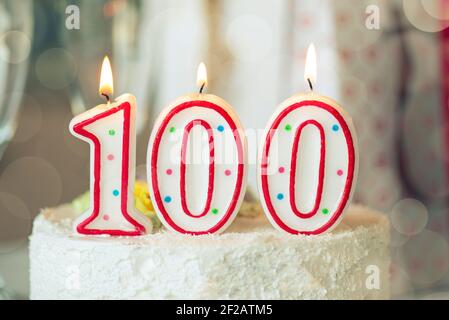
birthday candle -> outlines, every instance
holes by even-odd
[[[148,150],[147,170],[151,197],[156,211],[163,224],[170,230],[180,233],[197,235],[222,232],[234,219],[238,211],[245,192],[247,168],[246,141],[240,121],[230,105],[222,99],[214,95],[201,93],[207,84],[206,67],[202,63],[198,70],[197,82],[201,92],[180,97],[163,110],[157,120],[151,135]]]
[[[73,118],[70,124],[70,130],[73,135],[89,143],[91,151],[90,196],[90,209],[74,222],[75,233],[90,235],[137,236],[150,232],[152,227],[150,220],[135,212],[134,205],[134,196],[132,190],[135,178],[135,165],[136,137],[135,124],[136,106],[135,97],[130,94],[123,94],[114,101],[109,101],[113,91],[112,73],[109,61],[106,57],[103,63],[100,82],[100,94],[106,97],[107,103],[99,105]]]
[[[351,119],[344,109],[331,99],[313,92],[313,83],[316,77],[316,53],[312,44],[308,49],[305,74],[305,80],[310,84],[311,93],[294,95],[281,104],[268,122],[259,152],[258,175],[258,185],[262,205],[269,220],[275,228],[287,233],[313,235],[320,234],[331,230],[338,224],[350,202],[354,189],[358,167],[358,157],[356,135]]]

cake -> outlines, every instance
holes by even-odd
[[[385,299],[389,298],[389,225],[386,216],[369,208],[356,205],[351,205],[342,222],[330,233],[316,236],[290,235],[277,231],[270,225],[258,203],[245,201],[233,225],[222,234],[194,236],[176,234],[159,227],[155,233],[139,237],[81,236],[73,234],[72,223],[81,214],[77,202],[43,210],[34,221],[33,231],[30,237],[30,273],[31,299]],[[378,285],[371,286],[372,276],[377,277]],[[154,215],[148,214],[151,219],[157,219]]]

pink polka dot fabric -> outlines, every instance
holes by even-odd
[[[443,29],[449,22],[434,16],[449,9],[449,2],[444,0],[416,1],[376,1],[330,0],[312,1],[298,1],[295,7],[294,56],[293,87],[302,87],[306,46],[314,41],[318,54],[318,82],[315,89],[320,93],[337,99],[352,116],[357,130],[360,156],[359,175],[354,200],[386,212],[391,216],[403,199],[410,198],[422,203],[426,214],[425,225],[415,234],[405,234],[400,225],[392,225],[392,252],[391,285],[393,295],[410,294],[415,288],[430,287],[444,279],[449,279],[448,245],[449,233],[449,208],[447,199],[449,194],[449,29]],[[377,31],[366,28],[366,7],[373,4],[379,11],[380,27]],[[403,218],[402,224],[411,223],[412,207]]]
[[[388,36],[388,31],[396,27],[392,17],[392,2],[376,1],[353,1],[349,0],[335,1],[322,0],[320,1],[303,1],[296,7],[295,18],[295,69],[293,83],[303,83],[304,53],[309,42],[313,41],[317,47],[319,64],[318,69],[317,91],[337,99],[353,118],[358,137],[360,150],[360,167],[357,187],[354,200],[382,210],[389,210],[400,197],[402,192],[402,184],[398,169],[397,139],[399,118],[398,97],[400,86],[400,36]],[[368,30],[365,26],[365,9],[368,4],[375,4],[379,6],[381,17],[380,30]]]

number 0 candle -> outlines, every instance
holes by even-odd
[[[299,94],[291,97],[282,103],[275,112],[268,123],[259,152],[258,175],[258,182],[261,201],[265,212],[272,225],[282,231],[292,234],[316,235],[329,231],[338,224],[350,202],[354,188],[358,167],[358,155],[355,131],[350,117],[335,101],[313,92],[313,86],[316,76],[316,56],[315,49],[312,44],[308,50],[306,61],[305,79],[309,84],[311,92],[307,94]]]
[[[200,93],[183,96],[177,99],[160,114],[153,129],[149,142],[147,170],[151,196],[157,213],[163,224],[169,229],[178,233],[199,235],[221,232],[232,222],[236,215],[244,195],[246,184],[246,142],[242,127],[236,114],[228,103],[216,96],[201,93],[207,84],[206,67],[201,63],[198,69],[197,82],[200,88]]]
[[[111,103],[110,98],[113,92],[112,73],[109,60],[106,56],[102,66],[100,81],[100,94],[107,98],[107,103],[99,105],[73,118],[70,124],[70,130],[73,135],[89,143],[91,152],[90,162],[91,166],[90,183],[90,209],[81,216],[74,224],[75,232],[81,234],[94,235],[135,236],[144,234],[151,231],[151,222],[142,215],[136,213],[134,207],[134,198],[132,190],[134,185],[135,173],[136,134],[135,127],[136,104],[135,97],[129,94],[124,94]]]

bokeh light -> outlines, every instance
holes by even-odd
[[[394,229],[400,233],[408,236],[415,235],[421,232],[425,227],[427,223],[428,219],[428,213],[427,209],[424,204],[417,200],[413,199],[403,199],[396,203],[391,212],[390,217],[391,224]]]
[[[444,29],[449,26],[449,21],[442,20],[433,16],[429,12],[437,13],[437,10],[443,11],[433,6],[439,2],[437,1],[431,1],[435,3],[432,4],[428,1],[417,1],[403,0],[403,10],[405,15],[411,24],[418,29],[422,31],[429,32],[438,32]]]
[[[404,234],[399,232],[395,229],[394,228],[391,230],[390,237],[390,246],[394,248],[400,247],[406,243],[409,239],[410,237]]]
[[[449,8],[448,1],[446,0],[441,0],[437,1],[433,0],[420,0],[423,7],[428,14],[437,19],[442,20],[449,20],[449,10],[443,10],[444,1],[446,1],[446,8]]]
[[[60,48],[52,48],[43,52],[38,58],[36,62],[35,69],[37,77],[42,84],[49,89],[61,89],[65,88],[76,78],[77,72],[77,65],[72,55],[67,50]]]
[[[4,33],[0,37],[0,60],[3,60],[5,62],[14,64],[21,63],[29,57],[31,47],[31,43],[29,38],[24,32],[18,31],[9,31]]]
[[[429,286],[441,279],[448,270],[449,264],[449,247],[447,241],[438,233],[429,230],[425,230],[413,237],[402,247],[401,254],[401,262],[402,266],[407,273],[411,281],[415,284],[421,286]]]

